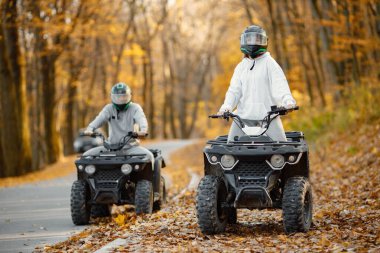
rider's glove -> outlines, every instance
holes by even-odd
[[[290,98],[284,101],[284,107],[287,109],[291,109],[295,107],[296,105],[296,101],[292,98]]]
[[[230,112],[231,110],[232,109],[227,106],[222,106],[217,114],[217,115],[221,116],[222,115],[226,112]]]
[[[93,134],[94,133],[92,128],[90,127],[89,127],[84,131],[84,135],[88,135],[89,136]]]
[[[138,133],[136,132],[129,132],[129,135],[133,138],[138,138]]]

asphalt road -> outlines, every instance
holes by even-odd
[[[30,184],[9,188],[0,188],[0,252],[32,252],[36,246],[42,246],[45,244],[51,244],[65,240],[73,234],[84,229],[86,226],[76,226],[72,223],[70,211],[70,195],[71,185],[77,175],[73,174],[63,178]],[[190,140],[175,140],[171,141],[158,142],[148,145],[145,147],[161,149],[165,160],[168,160],[170,153],[193,142]]]

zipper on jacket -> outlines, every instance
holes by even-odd
[[[251,68],[249,69],[252,70],[254,68],[255,64],[255,60],[253,60],[253,64]]]

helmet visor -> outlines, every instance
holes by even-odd
[[[111,94],[111,99],[113,103],[118,104],[128,104],[126,103],[130,102],[131,98],[131,94],[129,93],[130,94],[126,93],[128,94]]]
[[[243,45],[255,45],[266,46],[267,44],[267,38],[266,34],[262,33],[252,32],[246,32],[248,33],[244,33],[241,35],[241,39],[240,44]]]

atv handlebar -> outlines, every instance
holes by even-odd
[[[271,107],[271,112],[270,110],[267,114],[268,116],[275,115],[285,115],[290,112],[295,110],[299,110],[299,106],[296,106],[288,109],[284,107],[272,106]],[[240,120],[241,120],[239,116],[235,114],[228,111],[227,111],[222,114],[216,114],[210,115],[207,117],[212,118],[223,118],[228,120],[230,118],[236,118]]]
[[[299,106],[296,106],[292,108],[286,109],[288,108],[283,107],[271,106],[271,111],[268,112],[268,115],[272,115],[276,114],[281,115],[285,115],[290,112],[295,110],[299,110]]]
[[[299,110],[299,106],[296,106],[288,109],[284,107],[272,106],[271,107],[271,111],[269,111],[262,121],[261,127],[265,128],[265,130],[259,135],[262,135],[268,130],[269,126],[273,120],[277,117],[281,115],[285,115],[290,112],[295,110]],[[227,120],[227,121],[231,118],[239,124],[237,124],[241,129],[244,133],[243,129],[245,125],[242,119],[237,115],[228,111],[227,111],[222,114],[219,114],[209,115],[209,118],[222,118]]]
[[[148,136],[148,133],[140,132],[135,132],[131,131],[124,137],[129,137],[137,139],[138,138],[144,138]],[[101,133],[96,131],[91,134],[89,134],[81,133],[80,136],[88,136],[93,138],[100,137],[104,140],[103,141],[105,140],[105,136]]]
[[[128,132],[127,136],[129,136],[136,139],[137,138],[144,138],[148,136],[148,133],[142,132],[134,132],[130,131],[132,132]]]

